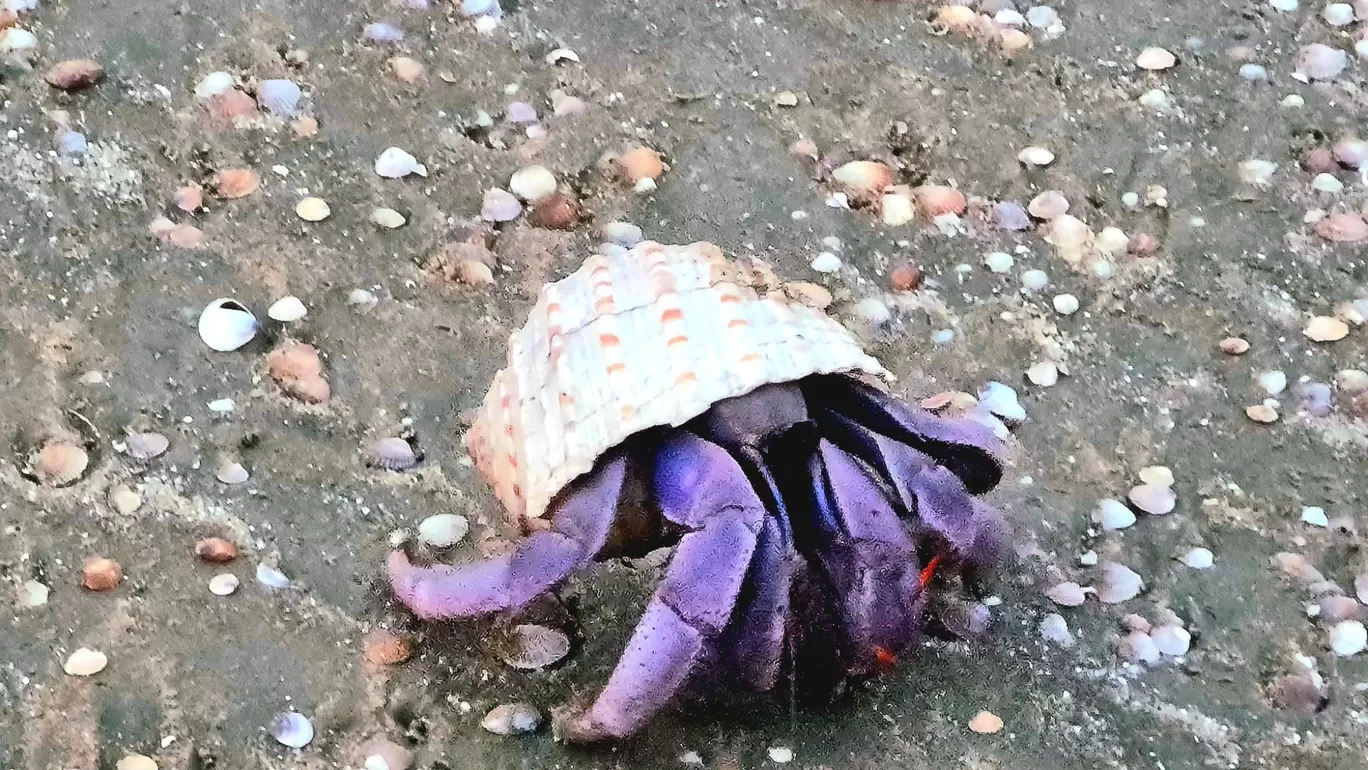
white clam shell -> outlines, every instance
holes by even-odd
[[[1184,564],[1193,569],[1210,569],[1214,564],[1214,555],[1212,551],[1204,547],[1195,547],[1187,552],[1181,559]]]
[[[219,352],[233,351],[245,345],[255,337],[259,328],[258,321],[249,310],[235,299],[221,298],[209,303],[201,314],[198,324],[200,338],[212,349]]]
[[[277,568],[264,564],[258,564],[255,572],[256,580],[261,584],[274,589],[281,589],[289,587],[290,581],[288,577],[281,571]]]
[[[209,579],[208,586],[210,592],[216,596],[222,597],[231,595],[236,592],[240,584],[239,580],[233,573],[221,573]]]
[[[1129,527],[1136,523],[1137,519],[1133,511],[1128,507],[1119,501],[1111,498],[1101,500],[1093,515],[1093,520],[1101,525],[1106,530],[1117,530]]]
[[[249,479],[249,473],[245,467],[238,462],[234,461],[229,461],[221,464],[216,474],[217,480],[224,484],[233,485],[244,483]]]
[[[509,181],[509,191],[526,201],[534,202],[555,192],[558,184],[556,178],[552,172],[540,165],[533,165],[521,169],[513,174]]]
[[[130,432],[122,443],[121,450],[129,456],[139,460],[148,460],[156,458],[165,452],[169,447],[169,439],[162,434],[154,432]]]
[[[307,315],[307,308],[299,298],[289,295],[278,300],[269,307],[267,312],[268,316],[274,320],[286,323],[301,320]]]
[[[276,741],[285,746],[293,748],[302,748],[310,743],[314,736],[314,728],[308,718],[296,712],[284,712],[277,715],[270,725],[270,733]]]
[[[501,656],[508,665],[521,670],[537,670],[553,665],[561,660],[570,652],[570,640],[565,634],[558,630],[544,626],[532,624],[523,624],[514,627],[509,646]]]
[[[1368,648],[1368,632],[1362,622],[1354,620],[1347,620],[1338,623],[1331,628],[1328,635],[1328,640],[1331,650],[1337,655],[1345,657],[1355,655]]]
[[[1109,604],[1121,603],[1137,596],[1144,587],[1143,581],[1139,574],[1119,563],[1108,562],[1101,565],[1103,577],[1098,592],[1098,598],[1103,602]]]
[[[466,518],[457,514],[437,514],[426,518],[419,524],[418,531],[419,539],[427,545],[438,548],[445,548],[455,545],[465,538],[469,531],[469,524]]]
[[[402,178],[412,174],[427,177],[427,168],[418,162],[414,156],[399,147],[389,147],[378,156],[375,165],[375,171],[379,176],[387,178]]]
[[[533,732],[540,726],[542,718],[539,712],[530,705],[522,703],[509,703],[495,707],[482,718],[481,727],[491,733],[498,735],[513,735]]]
[[[235,84],[233,76],[229,73],[224,71],[216,71],[207,74],[199,81],[194,90],[195,97],[206,100],[218,95],[225,93],[233,88]]]
[[[84,677],[91,676],[103,670],[107,666],[108,660],[106,655],[96,650],[82,647],[73,652],[66,660],[63,665],[63,669],[66,674],[73,676]]]

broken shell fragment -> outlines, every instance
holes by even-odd
[[[541,725],[542,717],[536,709],[526,703],[510,703],[495,707],[481,719],[481,727],[491,733],[504,736],[529,733],[534,732]]]
[[[84,562],[82,573],[82,586],[90,591],[101,592],[112,590],[121,582],[123,575],[120,565],[114,560],[103,557],[91,557]]]
[[[83,677],[93,676],[106,668],[108,660],[106,655],[93,649],[82,647],[73,652],[66,660],[62,666],[65,673],[72,676]]]
[[[40,484],[53,487],[60,487],[68,485],[80,478],[88,466],[89,458],[85,450],[78,446],[62,443],[51,443],[46,445],[31,458],[30,463],[33,473]]]
[[[283,589],[290,587],[290,580],[282,571],[277,568],[264,563],[257,565],[255,572],[255,577],[258,583],[272,589]]]
[[[254,170],[246,168],[228,168],[220,170],[213,178],[213,187],[216,194],[220,197],[227,199],[239,199],[252,194],[259,188],[261,180],[258,174]]]
[[[1312,318],[1303,331],[1304,336],[1315,342],[1334,342],[1342,339],[1349,333],[1348,325],[1340,319],[1330,316],[1317,316]]]
[[[240,463],[235,461],[226,461],[220,465],[216,475],[217,480],[228,485],[235,485],[244,483],[249,480],[249,473],[245,467]]]
[[[418,526],[418,534],[420,541],[434,548],[445,548],[453,546],[465,538],[469,530],[469,525],[466,518],[457,514],[437,514],[424,519]]]
[[[619,172],[624,180],[634,185],[639,183],[643,180],[654,180],[659,178],[667,168],[658,152],[652,149],[644,147],[636,147],[620,155],[616,161]]]
[[[331,213],[330,207],[323,199],[316,197],[306,197],[298,202],[295,209],[297,216],[304,221],[317,222],[328,218]]]
[[[198,323],[199,336],[211,349],[221,352],[233,351],[245,345],[254,338],[259,328],[257,320],[240,302],[230,298],[219,298],[208,304],[201,314]]]
[[[1138,510],[1151,515],[1165,515],[1170,513],[1176,508],[1176,495],[1170,486],[1149,483],[1145,483],[1132,488],[1128,494],[1128,499]]]
[[[273,303],[268,309],[268,316],[274,320],[284,323],[294,322],[303,319],[307,314],[307,309],[301,300],[292,295],[287,295]]]
[[[1257,404],[1246,407],[1245,412],[1247,417],[1254,422],[1264,424],[1270,424],[1277,421],[1279,417],[1278,412],[1272,407],[1266,404]]]
[[[310,743],[314,736],[314,728],[308,718],[296,712],[284,712],[277,715],[273,720],[269,729],[272,736],[278,743],[291,748],[302,748]]]
[[[391,208],[383,207],[378,207],[372,210],[369,218],[372,223],[384,229],[397,229],[403,226],[407,223],[407,219],[399,212]]]
[[[522,624],[514,627],[508,643],[501,651],[501,657],[508,665],[521,670],[534,670],[546,668],[560,661],[570,652],[570,640],[565,634],[555,629],[544,626],[531,624]]]
[[[425,166],[419,163],[413,155],[398,147],[389,147],[378,156],[374,165],[375,171],[380,177],[398,179],[414,173],[425,178],[428,172]]]
[[[1144,583],[1139,574],[1119,563],[1108,562],[1101,565],[1102,577],[1101,584],[1098,589],[1098,597],[1103,603],[1112,604],[1124,602],[1137,596],[1144,587]]]
[[[53,87],[65,91],[77,91],[96,85],[104,79],[105,71],[102,65],[92,59],[73,59],[63,61],[53,66],[46,72],[44,77],[47,83]]]

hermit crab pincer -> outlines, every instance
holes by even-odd
[[[498,373],[465,439],[473,460],[527,536],[508,556],[462,565],[416,566],[404,550],[393,551],[387,568],[395,594],[419,616],[434,620],[522,608],[592,560],[622,553],[634,543],[676,543],[672,558],[608,684],[589,708],[558,713],[557,733],[566,740],[589,741],[626,736],[641,727],[698,673],[722,668],[752,690],[772,690],[803,646],[827,648],[847,673],[871,673],[917,640],[934,574],[953,572],[971,582],[993,569],[1005,554],[1009,530],[998,514],[975,496],[994,488],[1002,473],[994,430],[969,418],[948,419],[905,405],[865,380],[890,376],[836,320],[788,298],[767,270],[727,259],[710,243],[674,247],[645,241],[626,253],[591,256],[576,273],[544,287],[526,325],[510,341],[508,365]]]

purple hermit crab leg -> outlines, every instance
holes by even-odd
[[[915,448],[891,439],[839,415],[826,411],[816,415],[822,433],[842,448],[851,452],[875,468],[897,494],[906,510],[915,517],[918,526],[928,529],[946,544],[963,564],[973,569],[989,569],[1001,559],[1009,537],[1009,530],[1004,520],[994,510],[971,495],[968,489],[951,469],[935,464],[932,459]]]
[[[895,398],[848,376],[818,376],[803,381],[809,404],[819,404],[870,429],[927,454],[940,464],[948,466],[974,494],[991,490],[1001,478],[1002,468],[997,455],[1003,446],[988,427],[972,421],[943,418],[921,409],[907,406]]]
[[[521,542],[511,555],[462,565],[419,566],[412,564],[403,550],[395,550],[388,559],[389,580],[398,598],[421,618],[436,619],[472,616],[522,606],[569,576],[573,570],[593,558],[604,545],[613,521],[626,474],[627,458],[619,452],[571,485],[551,509],[551,529],[534,533]]]
[[[655,477],[662,508],[691,530],[682,537],[665,576],[658,587],[608,683],[587,711],[557,719],[557,732],[568,741],[585,742],[621,737],[636,730],[672,699],[702,658],[705,646],[718,637],[728,625],[750,565],[766,512],[738,464],[718,446],[681,432],[666,442],[657,461]],[[731,490],[734,496],[721,496],[718,490]]]

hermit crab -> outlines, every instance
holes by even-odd
[[[622,253],[593,255],[572,275],[544,287],[526,325],[511,336],[507,367],[498,372],[465,439],[471,457],[526,537],[506,556],[460,565],[418,565],[403,548],[391,554],[387,571],[396,596],[420,617],[441,620],[519,609],[552,589],[589,561],[621,554],[645,542],[675,544],[668,567],[606,686],[587,709],[562,708],[555,724],[565,740],[591,741],[624,737],[642,726],[694,678],[712,670],[755,691],[773,690],[804,649],[821,648],[848,674],[873,673],[919,638],[932,586],[951,573],[970,585],[989,573],[1005,555],[1009,534],[1004,520],[976,496],[994,488],[1002,475],[999,440],[991,427],[969,418],[946,418],[903,404],[874,383],[892,377],[837,320],[792,298],[762,263],[730,261],[711,243],[674,246],[645,241]]]

